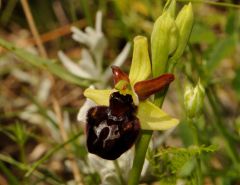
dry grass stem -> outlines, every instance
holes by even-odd
[[[68,144],[64,147],[68,154],[68,158],[70,162],[70,166],[71,165],[74,177],[75,180],[77,185],[83,185],[82,180],[81,174],[78,167],[77,162],[74,156],[71,151],[71,149]],[[66,142],[68,140],[68,136],[65,130],[63,120],[60,106],[58,101],[54,98],[53,99],[53,104],[54,112],[56,113],[57,119],[59,126],[61,136],[63,140],[63,142]]]
[[[31,31],[35,40],[41,56],[45,58],[47,58],[47,53],[42,43],[39,33],[37,29],[34,21],[33,18],[31,11],[29,7],[28,0],[21,0],[21,3],[27,20]]]
[[[80,28],[84,28],[82,27],[86,26],[86,21],[84,20],[81,20],[77,21],[71,24],[68,24],[53,30],[48,32],[41,35],[40,34],[40,38],[42,42],[43,43],[48,42],[56,39],[62,36],[64,36],[71,33],[71,30],[70,30],[72,26],[76,26]],[[29,42],[33,44],[36,44],[36,41],[34,39],[30,39]]]

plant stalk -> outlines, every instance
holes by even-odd
[[[135,157],[134,159],[132,168],[130,172],[128,181],[128,185],[138,185],[141,174],[142,168],[144,163],[145,157],[148,147],[150,141],[152,136],[153,131],[145,131],[143,130],[140,135],[139,139],[136,145]]]
[[[23,144],[19,144],[20,155],[21,161],[22,163],[27,164],[26,159],[25,153],[24,146]]]
[[[200,156],[196,156],[196,172],[195,170],[196,184],[198,185],[202,185],[203,183],[202,177],[201,162]],[[198,130],[196,125],[194,121],[194,118],[190,118],[189,122],[189,126],[192,131],[193,135],[193,144],[197,146],[199,146],[200,142],[199,144]]]
[[[136,144],[136,148],[135,155],[132,168],[130,172],[128,181],[128,185],[138,185],[139,183],[140,178],[146,154],[152,135],[153,131],[150,131],[142,130],[138,141]],[[159,107],[162,107],[166,93],[167,93],[168,88],[164,88],[166,89],[156,94],[154,98],[154,104]],[[173,63],[171,62],[172,65],[168,66],[166,70],[164,71],[167,71],[171,73],[173,73],[175,64],[176,62]],[[155,74],[158,75],[153,77],[156,77],[162,75],[157,73]]]
[[[140,178],[146,154],[152,135],[153,131],[142,130],[138,141],[136,144],[136,148],[135,155],[132,168],[130,172],[128,181],[128,185],[138,185],[139,183]],[[157,94],[155,100],[154,99],[154,104],[161,107],[163,103],[165,95],[167,91],[166,89],[164,92],[160,93]]]
[[[121,183],[121,185],[126,185],[126,183],[122,175],[121,169],[117,160],[115,160],[113,161],[115,169],[118,175],[119,179]]]

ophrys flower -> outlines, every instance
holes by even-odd
[[[178,124],[178,120],[172,118],[166,113],[146,99],[150,96],[159,91],[163,90],[174,80],[174,76],[171,74],[165,74],[152,80],[145,80],[150,76],[151,70],[151,66],[148,53],[147,38],[139,36],[134,39],[134,47],[132,64],[129,76],[117,67],[112,67],[115,88],[111,90],[97,90],[89,88],[85,90],[84,95],[99,105],[91,108],[87,114],[87,146],[90,153],[93,153],[105,159],[113,160],[117,158],[134,144],[139,134],[140,129],[149,130],[165,130],[173,127]]]

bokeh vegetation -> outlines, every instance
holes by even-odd
[[[0,76],[0,185],[37,184],[75,184],[76,180],[82,179],[80,184],[89,185],[101,184],[101,174],[90,166],[85,145],[84,125],[76,121],[78,112],[85,100],[82,93],[84,89],[96,81],[78,77],[67,70],[60,61],[57,55],[58,50],[63,50],[74,62],[79,60],[84,46],[72,40],[70,27],[74,25],[81,29],[95,24],[95,14],[100,9],[103,13],[102,29],[108,41],[107,49],[104,55],[103,67],[107,68],[120,52],[127,42],[131,42],[135,36],[140,34],[150,38],[154,22],[163,10],[165,1],[153,0],[112,1],[98,0],[37,0],[33,1],[2,0],[0,11]],[[169,131],[154,134],[154,139],[161,143],[157,148],[148,151],[147,156],[150,166],[147,175],[141,179],[141,184],[202,184],[235,185],[240,184],[240,60],[239,56],[240,46],[239,36],[240,30],[239,16],[240,6],[236,0],[208,1],[197,1],[192,1],[194,13],[194,24],[189,43],[175,70],[175,81],[171,86],[164,102],[163,109],[181,121],[177,128]],[[205,89],[205,97],[202,114],[196,118],[190,120],[184,107],[184,91],[187,84],[196,85],[200,79]],[[40,33],[40,47],[30,27],[25,13],[31,13],[35,24],[35,29]],[[132,55],[131,51],[122,68],[128,72]],[[181,0],[176,3],[178,10],[188,1]],[[122,170],[115,164],[120,180]],[[113,85],[110,79],[108,86]]]

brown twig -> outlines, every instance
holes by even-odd
[[[38,47],[40,54],[42,57],[47,58],[47,54],[45,49],[40,38],[40,36],[35,24],[31,11],[29,7],[28,0],[21,0],[21,3],[27,20],[31,31]]]
[[[83,19],[72,23],[73,24],[68,24],[61,27],[60,27],[48,32],[41,35],[40,36],[41,43],[45,43],[56,39],[63,36],[67,35],[71,33],[71,28],[72,26],[76,26],[80,28],[82,28],[86,26],[86,21]],[[23,40],[22,39],[20,43],[19,41],[18,47],[23,48],[21,47],[26,47],[34,45],[38,44],[36,43],[36,38],[29,38],[27,39]],[[8,51],[4,49],[5,48],[0,47],[0,54],[3,54]]]
[[[72,153],[70,148],[69,145],[66,145],[65,148],[68,154],[68,158],[70,162],[71,168],[72,166],[73,175],[77,185],[83,185],[81,174],[78,167],[77,162],[73,154]],[[58,120],[61,136],[63,140],[63,142],[66,142],[68,140],[68,136],[65,130],[63,120],[61,111],[59,103],[54,97],[53,100],[53,107],[57,117],[57,122]]]
[[[48,42],[49,41],[54,40],[60,37],[71,33],[70,27],[71,28],[73,26],[77,26],[81,28],[84,28],[82,27],[86,26],[86,21],[84,20],[81,20],[77,21],[71,24],[65,25],[63,26],[46,33],[45,33],[40,36],[42,43]],[[29,42],[33,44],[36,44],[36,41],[33,39],[29,39]]]

